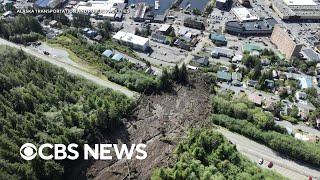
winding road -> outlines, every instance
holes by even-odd
[[[259,162],[259,159],[262,158],[264,159],[264,164],[260,166],[264,167],[262,168],[267,168],[267,164],[272,161],[274,165],[272,169],[286,177],[293,180],[307,180],[308,176],[312,176],[314,180],[315,179],[320,179],[320,169],[311,168],[303,164],[300,164],[294,161],[282,157],[277,153],[271,149],[261,144],[255,142],[243,136],[229,131],[223,128],[219,128],[218,131],[224,135],[228,140],[235,144],[239,152],[240,152],[251,160],[255,162]]]
[[[111,89],[122,93],[129,97],[134,98],[138,98],[139,94],[124,87],[112,82],[89,73],[82,69],[78,67],[65,62],[60,59],[44,55],[45,54],[39,53],[40,52],[28,48],[21,45],[16,44],[1,38],[0,39],[0,45],[3,45],[23,50],[25,52],[40,59],[48,62],[64,69],[68,72],[75,75],[81,76],[86,79],[91,81],[96,84],[106,88],[110,88]]]

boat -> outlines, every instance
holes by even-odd
[[[157,10],[159,9],[160,5],[160,4],[159,0],[155,0],[155,5],[154,9]]]

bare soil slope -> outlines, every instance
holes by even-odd
[[[188,129],[204,126],[210,111],[209,104],[209,91],[203,76],[196,79],[191,79],[190,86],[183,86],[177,85],[172,93],[166,93],[159,95],[144,96],[137,107],[132,118],[125,120],[125,127],[112,136],[114,142],[130,144],[139,143],[147,143],[148,158],[142,161],[134,159],[130,160],[108,161],[95,161],[90,167],[87,172],[88,179],[106,179],[110,180],[127,179],[150,179],[152,171],[155,167],[170,165],[172,159],[171,154],[178,142],[184,138]]]

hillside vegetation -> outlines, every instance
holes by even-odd
[[[45,161],[38,158],[31,161],[26,161],[21,158],[19,154],[19,150],[21,145],[28,142],[38,145],[44,143],[60,143],[64,144],[77,143],[81,146],[82,143],[99,142],[103,135],[115,130],[119,127],[120,121],[132,107],[132,100],[111,90],[98,87],[82,79],[70,75],[65,71],[42,61],[36,60],[32,57],[27,56],[21,51],[15,51],[12,49],[5,49],[1,46],[0,61],[0,179],[61,179],[66,171],[72,166],[72,162],[68,161]]]
[[[194,179],[203,179],[207,180],[212,179],[241,179],[245,180],[250,179],[275,179],[280,180],[285,178],[273,172],[259,168],[253,163],[244,157],[236,150],[236,146],[230,143],[219,133],[212,130],[207,130],[202,129],[198,130],[193,130],[189,133],[188,138],[178,145],[175,151],[177,158],[172,168],[161,168],[154,171],[152,178],[154,180]]]
[[[306,142],[296,139],[292,136],[288,135],[286,131],[275,124],[271,113],[263,112],[261,108],[257,108],[252,107],[252,104],[246,101],[238,99],[231,99],[227,97],[220,96],[216,96],[212,98],[212,109],[213,113],[212,118],[213,123],[227,128],[232,131],[236,132],[265,145],[278,152],[286,155],[293,159],[299,160],[304,162],[313,164],[317,168],[320,164],[320,145],[315,143],[310,143]]]

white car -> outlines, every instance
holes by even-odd
[[[259,165],[262,165],[264,161],[262,157],[259,161]]]

